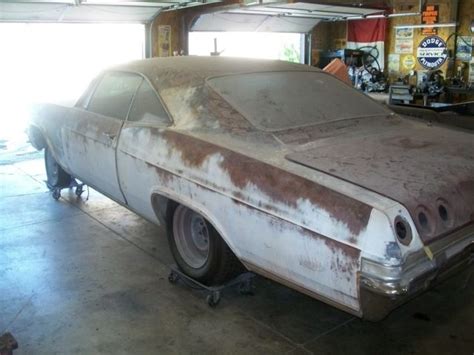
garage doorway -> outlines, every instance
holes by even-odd
[[[196,31],[189,34],[189,51],[190,55],[198,55],[205,56],[215,52],[222,56],[285,60],[291,62],[304,63],[305,57],[305,35],[300,33],[282,33],[260,32],[256,33],[250,32],[200,32]]]
[[[0,107],[0,154],[27,154],[31,149],[26,142],[25,132],[32,104],[45,102],[66,105],[73,105],[93,77],[106,67],[127,61],[144,58],[145,46],[145,26],[140,24],[91,24],[53,23],[49,24],[33,23],[0,23],[0,95],[2,103]]]

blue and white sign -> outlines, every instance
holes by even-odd
[[[418,61],[424,68],[432,70],[433,69],[437,69],[442,66],[446,60],[448,56],[447,46],[445,41],[441,38],[437,36],[431,36],[422,40],[418,47],[417,51],[417,55]]]

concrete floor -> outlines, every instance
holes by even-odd
[[[53,200],[44,185],[43,160],[37,159],[0,166],[0,334],[9,330],[18,340],[20,347],[14,354],[112,353],[116,354],[225,353],[265,354],[269,353],[374,354],[474,354],[474,279],[471,268],[395,311],[385,320],[379,323],[366,322],[262,278],[256,279],[256,296],[241,296],[235,291],[228,291],[217,308],[211,309],[206,305],[203,294],[168,282],[168,265],[172,262],[163,231],[92,190],[87,201],[66,191],[58,202]]]

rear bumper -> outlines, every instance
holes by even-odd
[[[474,225],[471,225],[444,239],[430,245],[428,250],[424,249],[408,258],[404,264],[399,266],[378,266],[383,272],[375,273],[369,262],[369,267],[363,268],[360,277],[360,300],[362,317],[369,320],[376,321],[383,319],[395,308],[444,279],[467,267],[474,264]]]

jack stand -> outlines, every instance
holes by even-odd
[[[68,186],[60,187],[54,187],[50,185],[47,182],[47,185],[48,189],[52,192],[52,196],[55,200],[59,200],[61,196],[61,190],[68,188],[70,189],[75,188],[75,193],[77,197],[81,197],[84,191],[84,188],[85,184],[83,183],[78,183],[76,179],[72,178],[70,183]]]
[[[253,295],[254,286],[253,281],[256,275],[250,272],[246,272],[239,275],[237,277],[222,285],[216,286],[207,286],[188,276],[178,269],[176,265],[172,265],[170,268],[171,270],[167,280],[171,283],[176,284],[180,279],[184,285],[190,288],[205,291],[207,292],[206,300],[209,306],[214,308],[218,305],[222,296],[222,291],[236,285],[240,294],[245,295]]]

